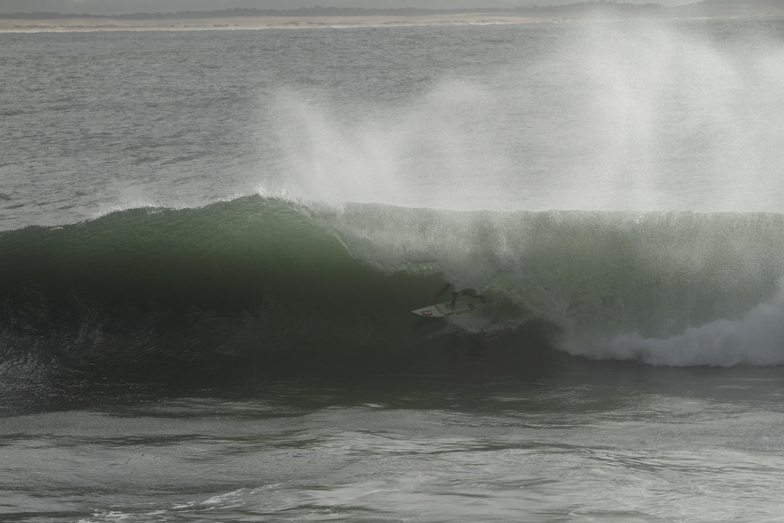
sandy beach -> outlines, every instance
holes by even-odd
[[[421,25],[488,24],[509,24],[532,23],[551,20],[551,17],[520,16],[507,13],[471,13],[424,16],[385,16],[381,15],[332,17],[328,16],[255,16],[233,17],[132,20],[117,18],[72,18],[50,19],[16,19],[0,18],[0,32],[72,31],[162,30],[213,30],[287,28],[348,27],[414,26]]]

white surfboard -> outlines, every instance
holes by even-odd
[[[467,300],[458,300],[453,307],[448,303],[442,303],[411,311],[417,315],[427,317],[443,317],[458,314],[462,314],[472,312],[481,308],[486,305],[479,300],[471,299]]]

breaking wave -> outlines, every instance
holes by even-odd
[[[506,362],[555,349],[593,358],[629,359],[659,365],[771,365],[784,363],[784,305],[779,288],[784,268],[784,216],[777,214],[558,212],[459,212],[358,203],[334,208],[252,196],[193,209],[138,208],[116,212],[90,221],[59,227],[32,227],[0,233],[0,369],[4,377],[74,372],[128,379],[168,376],[225,375],[271,371],[322,372],[443,368],[460,351]],[[409,311],[428,304],[445,281],[479,290],[494,302],[480,311],[449,320],[419,318]]]

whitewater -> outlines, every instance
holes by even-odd
[[[16,521],[503,521],[773,521],[781,518],[784,333],[784,124],[783,21],[764,19],[657,21],[577,21],[521,25],[231,31],[0,34],[0,463],[0,516]],[[477,290],[493,301],[480,311],[444,320],[414,316],[446,282]]]

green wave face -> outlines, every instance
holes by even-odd
[[[591,357],[633,359],[662,364],[770,364],[784,362],[784,355],[771,348],[784,339],[775,328],[779,312],[779,281],[783,273],[784,219],[780,214],[743,214],[548,212],[541,213],[457,212],[354,204],[338,210],[249,196],[196,209],[134,209],[59,228],[32,227],[0,234],[0,354],[5,368],[30,362],[54,361],[56,366],[126,376],[235,373],[284,368],[294,371],[333,372],[372,368],[386,370],[443,366],[455,350],[470,352],[480,345],[507,359],[522,357],[544,344]],[[445,281],[481,292],[494,303],[478,312],[447,320],[417,318],[409,311],[430,304]],[[771,319],[760,327],[769,339],[763,345],[746,338],[759,307],[765,307]]]

